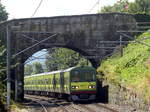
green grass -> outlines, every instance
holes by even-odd
[[[120,85],[129,89],[130,89],[143,96],[147,99],[147,98],[150,99],[150,47],[144,45],[136,42],[137,43],[130,42],[123,50],[124,54],[121,58],[118,54],[118,53],[103,61],[101,65],[98,69],[98,72],[100,75],[103,74],[105,79],[109,82],[115,84]],[[136,36],[136,41],[144,42],[145,43],[150,45],[150,36],[150,32],[146,32],[148,33],[144,33],[137,37]],[[147,38],[148,36],[149,38]]]

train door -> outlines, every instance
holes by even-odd
[[[56,86],[56,80],[55,75],[57,74],[54,74],[53,77],[53,82],[52,80],[53,88],[53,92],[55,92]]]
[[[60,89],[61,93],[64,93],[64,72],[60,72]]]

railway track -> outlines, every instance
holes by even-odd
[[[101,104],[95,103],[96,108],[97,107],[101,107],[106,109],[112,112],[120,112],[116,110],[107,106]]]
[[[26,95],[26,98],[31,98],[31,101],[33,99],[37,99],[41,101],[44,101],[54,106],[55,107],[56,107],[58,108],[54,111],[53,112],[59,112],[61,110],[64,112],[72,112],[70,111],[71,109],[71,108],[67,106],[67,107],[64,105],[68,105],[72,103],[65,102],[62,100],[55,100],[51,98],[45,97],[41,96],[43,97],[39,96],[37,96],[33,95],[35,96],[31,95]],[[52,111],[43,111],[46,112],[50,112]],[[42,106],[46,108],[44,105]],[[49,106],[49,109],[48,110],[51,108]]]
[[[40,112],[48,112],[47,108],[41,103],[38,101],[34,101],[36,102],[41,105],[41,106],[43,110]]]
[[[27,104],[30,105],[32,104],[32,106],[36,106],[36,107],[39,107],[38,109],[35,109],[38,110],[37,112],[50,112],[47,110],[46,106],[41,103],[40,101],[37,100],[37,99],[34,99],[32,98],[32,101],[30,103]],[[28,106],[28,111],[31,112]],[[38,105],[40,105],[38,106]],[[39,106],[40,106],[40,107]],[[40,110],[39,110],[40,109]]]
[[[109,107],[102,104],[97,103],[87,104],[75,104],[71,102],[68,102],[64,100],[60,100],[52,98],[41,96],[26,95],[25,97],[37,102],[42,107],[42,111],[40,112],[120,112],[114,109]],[[50,105],[54,105],[50,107],[46,107],[46,105],[40,102],[47,102],[47,104],[49,103]],[[52,107],[56,108],[52,111],[52,109],[51,111]]]

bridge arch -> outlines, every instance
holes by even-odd
[[[66,47],[74,50],[78,52],[79,52],[85,56],[93,57],[95,58],[89,58],[93,66],[98,67],[101,61],[101,59],[110,53],[113,52],[113,48],[111,52],[106,52],[106,50],[101,48],[111,47],[113,45],[111,44],[104,44],[99,42],[102,41],[114,41],[119,40],[120,36],[117,32],[119,30],[126,30],[126,31],[135,29],[136,27],[136,21],[132,15],[119,13],[107,13],[103,14],[79,15],[69,16],[51,17],[31,18],[11,20],[0,24],[0,31],[4,31],[2,29],[6,27],[7,25],[11,27],[10,29],[11,31],[11,48],[12,54],[15,54],[27,48],[28,47],[33,45],[44,39],[45,39],[55,34],[57,34],[43,43],[38,45],[27,51],[22,53],[16,57],[11,61],[14,63],[19,63],[19,65],[14,68],[13,71],[14,71],[12,76],[15,76],[15,83],[16,87],[13,91],[17,92],[16,95],[16,99],[21,100],[22,100],[24,96],[23,92],[23,79],[24,73],[23,68],[24,68],[23,64],[27,58],[33,54],[33,53],[45,48],[58,47]],[[115,47],[119,44],[113,44],[115,50]],[[16,27],[17,29],[14,28]]]
[[[43,47],[39,48],[37,46],[36,50],[35,48],[30,50],[29,49],[27,54],[26,52],[23,56],[23,63],[27,62],[25,61],[27,60],[31,57],[32,57],[33,54],[37,53],[37,52],[42,50],[43,49],[59,48],[64,48],[69,49],[75,51],[75,52],[80,54],[81,55],[90,62],[92,66],[96,68],[97,66],[100,62],[96,62],[95,59],[95,57],[93,56],[90,57],[88,53],[77,48],[74,48],[66,46],[59,46],[55,45],[57,46],[52,46],[49,48],[50,47],[45,47],[41,48]]]

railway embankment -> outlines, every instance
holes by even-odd
[[[117,104],[121,106],[125,106],[128,108],[132,107],[133,111],[144,112],[149,112],[150,110],[150,60],[150,30],[138,36],[137,36],[134,42],[130,42],[128,45],[123,48],[123,56],[120,56],[120,52],[116,52],[114,55],[103,61],[101,65],[98,69],[99,76],[102,76],[103,82],[103,86],[109,85],[108,86],[108,98],[109,102],[113,104]]]

